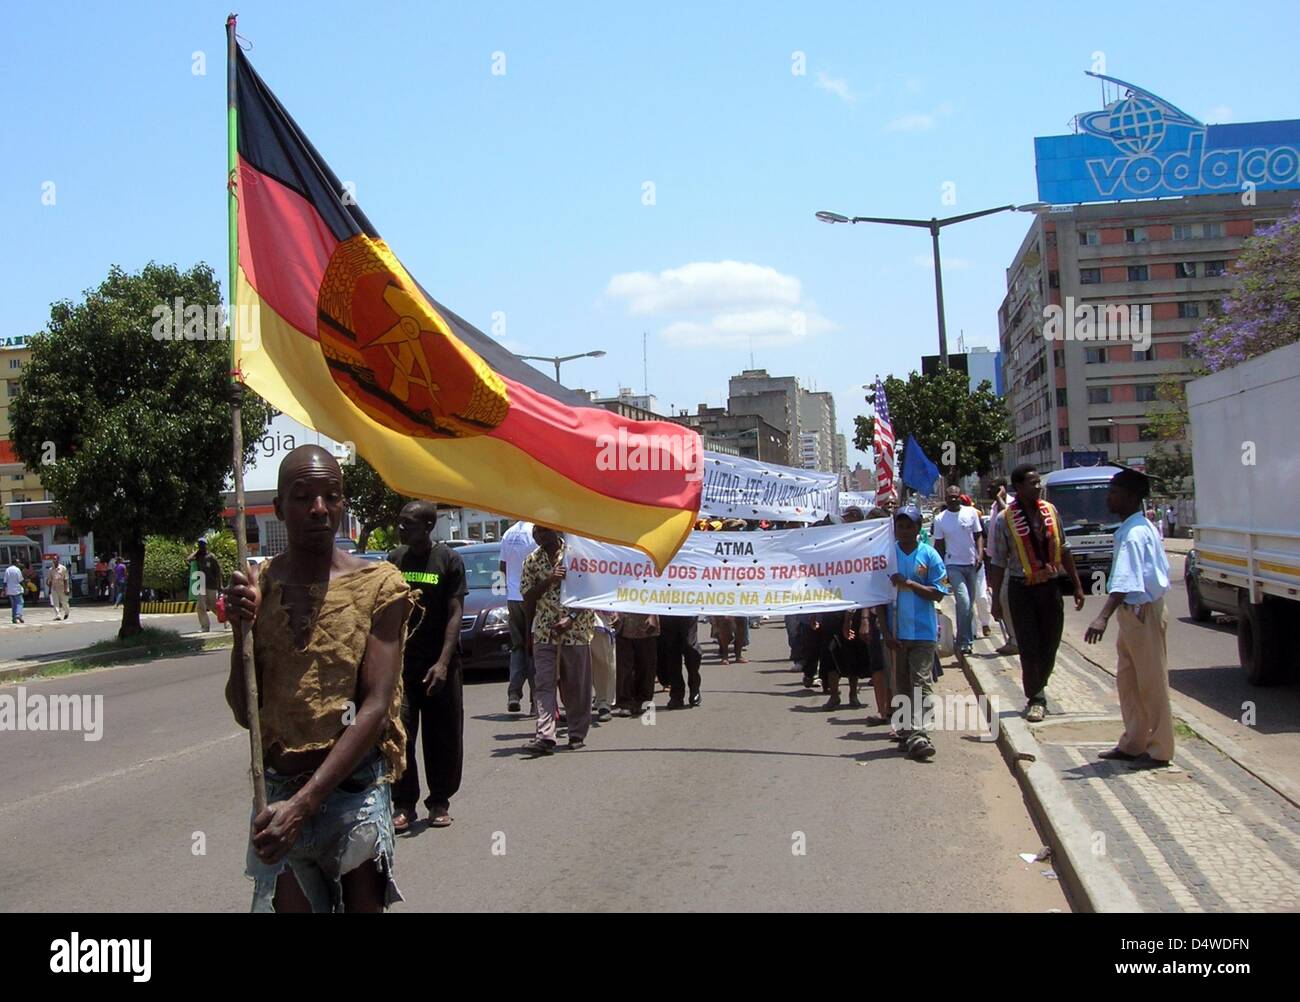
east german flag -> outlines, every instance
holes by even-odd
[[[535,370],[429,296],[409,274],[244,55],[236,49],[238,251],[234,293],[235,319],[256,317],[258,337],[236,331],[236,364],[246,384],[273,406],[337,441],[351,443],[393,489],[403,494],[492,511],[640,549],[663,568],[690,532],[700,500],[700,439],[693,430],[667,422],[631,422],[603,409],[581,405],[582,398]]]

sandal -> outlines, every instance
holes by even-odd
[[[394,832],[399,835],[404,834],[410,831],[414,819],[413,812],[409,812],[404,809],[398,809],[393,816],[393,822]]]
[[[429,817],[428,822],[429,827],[434,828],[444,828],[449,827],[452,823],[453,819],[447,810],[443,809],[434,814]]]

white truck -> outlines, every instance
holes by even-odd
[[[1188,383],[1187,396],[1193,443],[1196,524],[1186,579],[1193,618],[1207,619],[1211,610],[1229,612],[1238,618],[1238,646],[1241,663],[1251,683],[1265,685],[1288,681],[1300,674],[1300,477],[1300,343],[1294,343]]]

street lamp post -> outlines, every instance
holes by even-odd
[[[948,367],[948,353],[940,258],[939,237],[942,227],[1003,211],[1023,211],[1036,213],[1048,207],[1047,203],[1037,202],[1024,205],[1011,204],[945,218],[915,219],[859,216],[851,217],[823,210],[816,213],[816,218],[825,223],[874,223],[918,227],[927,229],[931,235],[936,294],[940,364],[944,368]]]
[[[603,350],[597,350],[564,356],[518,356],[524,360],[534,360],[553,363],[555,370],[555,381],[560,384],[560,365],[564,362],[586,357],[591,357],[595,358],[602,357],[607,353]]]

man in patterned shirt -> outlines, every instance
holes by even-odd
[[[565,608],[560,601],[561,584],[565,575],[563,534],[537,524],[532,532],[539,547],[524,560],[520,586],[529,622],[535,674],[534,690],[537,706],[536,737],[524,747],[525,752],[535,756],[553,754],[556,743],[556,693],[557,675],[568,717],[568,744],[571,751],[583,748],[590,725],[592,682],[590,647],[594,630],[594,616],[590,610]]]

